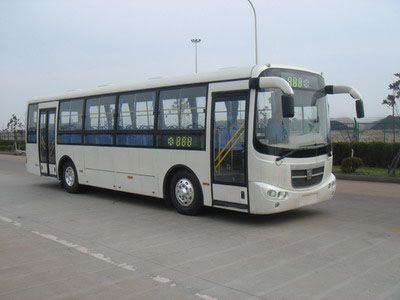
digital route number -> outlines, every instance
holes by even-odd
[[[302,79],[304,78],[297,76],[288,76],[286,79],[289,84],[292,88],[310,88],[310,81],[306,78]]]
[[[292,88],[317,90],[321,88],[322,87],[322,83],[318,82],[320,81],[318,76],[317,75],[305,74],[301,74],[293,72],[281,72],[281,77],[285,79],[289,84]]]
[[[173,147],[188,147],[188,148],[192,147],[193,143],[193,139],[192,136],[168,136],[167,140],[168,146]]]
[[[195,135],[177,135],[175,134],[171,135],[165,134],[167,135],[160,135],[158,138],[158,142],[157,144],[162,147],[180,149],[178,148],[187,149],[200,149],[204,147],[204,135],[199,134]]]

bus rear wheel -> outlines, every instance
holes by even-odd
[[[182,214],[189,215],[196,215],[200,213],[203,208],[203,197],[200,184],[196,177],[191,173],[185,170],[181,170],[174,174],[171,180],[170,189],[171,202],[177,211]]]
[[[68,192],[69,193],[78,193],[80,188],[79,182],[78,179],[78,173],[77,175],[76,169],[72,161],[69,160],[64,163],[62,170],[62,183],[64,190]]]

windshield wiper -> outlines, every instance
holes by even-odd
[[[305,148],[311,147],[311,146],[315,147],[327,145],[327,143],[315,143],[313,144],[303,145],[298,148],[300,148],[304,149]]]
[[[314,147],[328,145],[325,143],[314,143],[316,144],[312,144],[301,146],[300,145],[299,149],[295,149],[288,152],[287,153],[276,158],[275,161],[276,163],[293,154],[299,151],[309,147],[314,146]]]
[[[292,150],[285,154],[280,156],[278,158],[277,157],[275,161],[276,163],[291,155],[300,150],[301,149],[295,149],[293,150]]]

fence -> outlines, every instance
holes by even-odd
[[[393,130],[393,124],[388,122],[380,123],[361,123],[357,122],[349,123],[340,123],[336,121],[331,121],[331,134],[332,142],[380,142],[389,143],[400,142],[400,125],[397,121],[395,125],[395,130]]]
[[[5,131],[0,131],[0,141],[14,141],[14,133],[7,131],[3,130]],[[17,140],[23,142],[21,141],[25,141],[25,131],[20,130],[20,131],[17,132]]]

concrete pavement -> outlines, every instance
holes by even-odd
[[[254,216],[208,208],[203,216],[191,217],[180,215],[170,208],[166,208],[161,200],[136,196],[93,188],[85,194],[71,195],[63,192],[56,180],[31,176],[25,172],[24,158],[0,155],[0,299],[395,299],[400,300],[400,186],[396,184],[338,181],[338,192],[333,200],[305,208],[276,215]]]

